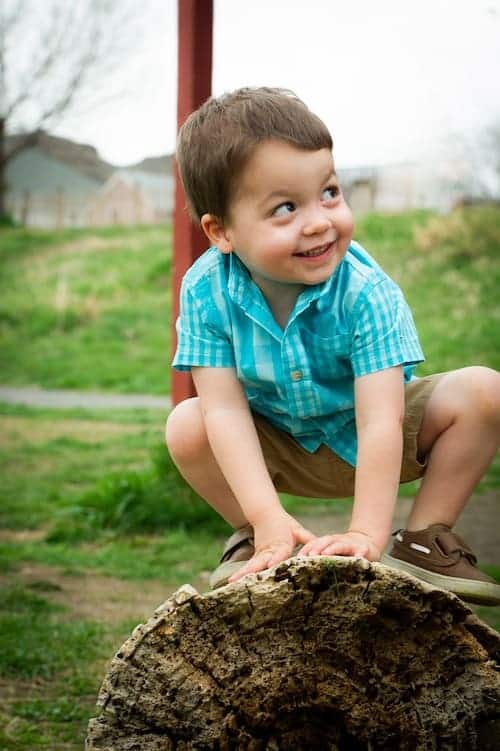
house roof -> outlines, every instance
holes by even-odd
[[[113,176],[120,178],[130,184],[139,185],[147,189],[163,189],[170,176],[164,173],[160,174],[156,174],[136,169],[124,168],[116,169]]]
[[[106,191],[111,186],[120,181],[132,187],[140,188],[145,196],[150,200],[153,206],[160,208],[167,208],[171,202],[168,196],[173,196],[174,182],[173,176],[169,173],[156,174],[135,169],[127,169],[126,168],[116,170],[108,181],[99,190]]]
[[[162,156],[157,156],[145,158],[140,162],[129,166],[123,169],[135,171],[139,171],[151,174],[159,174],[163,176],[166,174],[172,174],[173,170],[173,155],[160,155]]]
[[[96,149],[90,145],[75,142],[71,140],[51,135],[41,129],[35,133],[7,136],[7,151],[14,149],[27,137],[30,142],[28,148],[36,147],[47,155],[76,169],[83,174],[100,183],[104,183],[117,171],[124,171],[164,177],[173,173],[173,155],[163,155],[146,158],[140,162],[123,168],[117,167],[103,160]]]
[[[38,148],[44,153],[61,162],[73,167],[88,177],[99,182],[105,182],[114,171],[114,167],[101,158],[95,148],[87,144],[76,143],[68,139],[52,136],[42,130],[35,134],[20,134],[7,137],[7,153],[15,148],[25,139],[29,136],[29,143],[28,148]]]

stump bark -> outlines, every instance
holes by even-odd
[[[86,751],[189,751],[194,749],[292,751],[492,751],[500,749],[500,636],[480,620],[458,598],[384,566],[357,559],[337,558],[294,558],[269,571],[202,595],[187,584],[166,601],[146,624],[138,626],[113,659],[98,699],[100,715],[89,722]]]

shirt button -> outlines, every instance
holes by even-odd
[[[295,370],[291,372],[291,376],[293,381],[300,381],[302,378],[302,372],[299,370]]]

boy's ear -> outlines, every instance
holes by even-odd
[[[201,226],[204,232],[211,244],[216,246],[223,253],[229,253],[233,251],[233,246],[229,238],[226,228],[220,219],[214,215],[210,214],[204,214],[201,219]]]

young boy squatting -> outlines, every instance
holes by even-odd
[[[473,552],[451,529],[498,448],[500,428],[500,373],[484,367],[473,367],[417,379],[413,369],[423,358],[411,314],[399,288],[353,238],[353,219],[339,186],[332,157],[332,139],[326,126],[293,93],[276,88],[242,89],[208,101],[188,118],[179,133],[177,157],[191,215],[199,222],[212,246],[188,270],[182,285],[175,369],[191,371],[198,396],[178,404],[167,420],[166,441],[172,457],[187,482],[236,530],[212,579],[213,587],[273,566],[290,557],[298,544],[302,555],[344,555],[379,560],[389,539],[399,483],[423,477],[405,528],[397,533],[391,554],[383,560],[473,601],[500,603],[500,586],[478,570]],[[316,537],[283,509],[277,491],[312,497],[355,497],[348,531]]]

